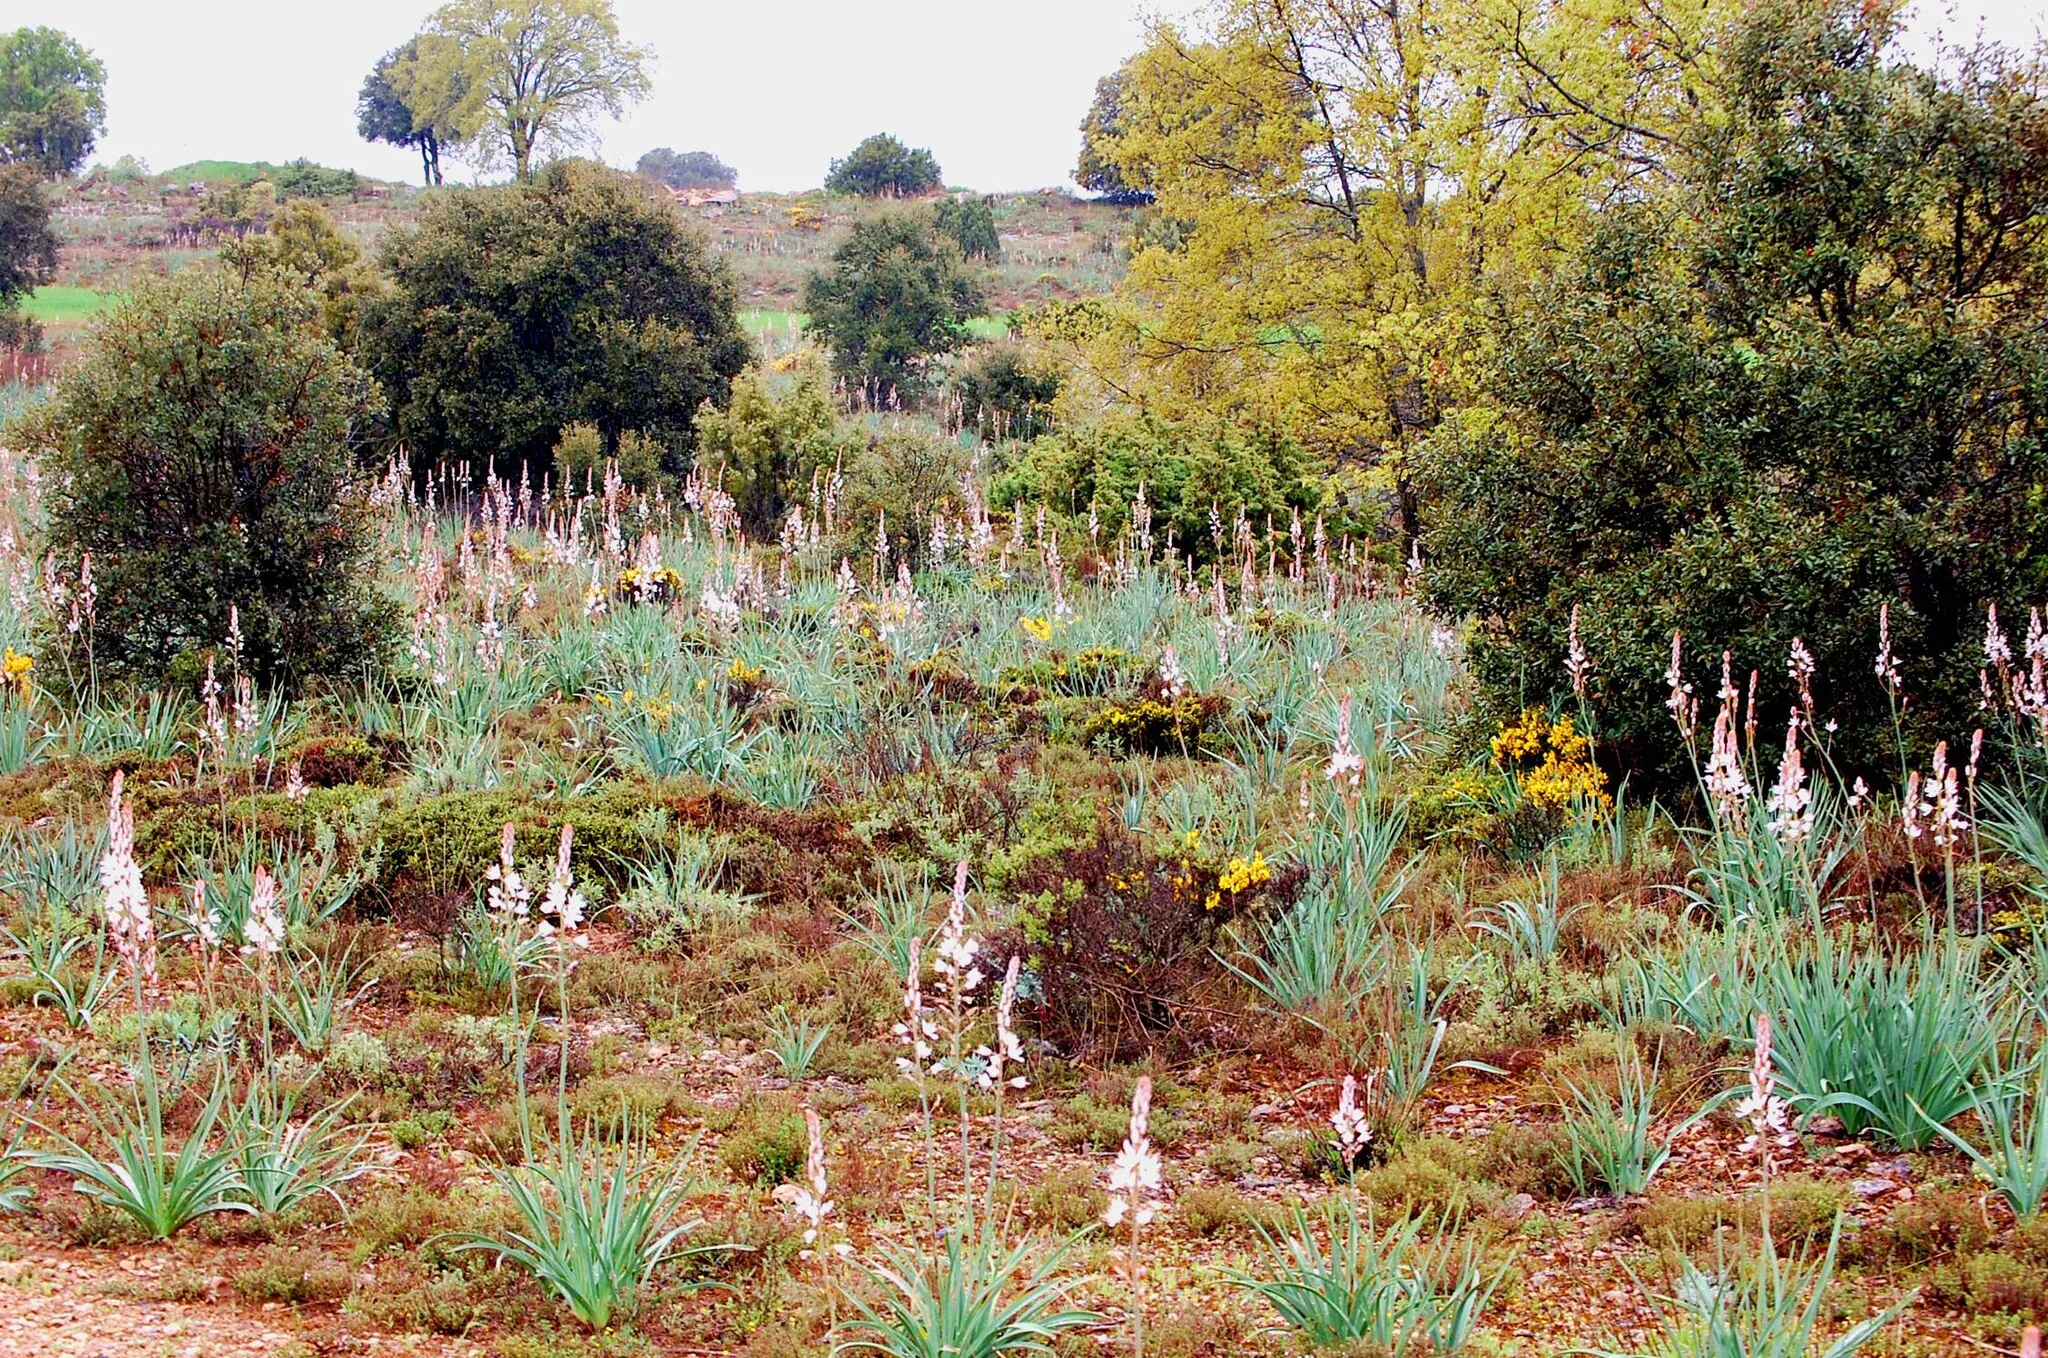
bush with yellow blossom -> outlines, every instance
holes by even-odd
[[[24,703],[32,697],[34,661],[31,656],[19,652],[8,646],[0,660],[0,686],[13,690]]]
[[[1561,811],[1578,804],[1605,810],[1613,805],[1606,789],[1606,774],[1593,763],[1591,738],[1577,731],[1569,713],[1548,719],[1539,709],[1529,708],[1516,722],[1504,724],[1490,744],[1495,766],[1518,782],[1523,800],[1542,811]]]

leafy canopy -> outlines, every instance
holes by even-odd
[[[1154,536],[1162,550],[1171,544],[1186,558],[1205,563],[1227,553],[1230,543],[1216,537],[1213,509],[1225,535],[1240,512],[1257,524],[1269,519],[1284,526],[1296,511],[1311,515],[1323,506],[1325,465],[1280,433],[1211,420],[1168,421],[1151,414],[1117,415],[1088,425],[1059,429],[1034,441],[991,486],[990,501],[999,508],[1045,504],[1083,538],[1092,508],[1105,543],[1124,531],[1141,485],[1151,509]]]
[[[271,216],[267,232],[227,243],[222,250],[223,261],[245,272],[261,269],[278,270],[319,299],[321,328],[343,349],[354,350],[363,300],[383,294],[384,281],[330,214],[316,203],[300,199],[283,203]]]
[[[29,166],[0,167],[0,312],[10,311],[27,293],[55,279],[58,259],[58,241],[51,222],[51,214],[37,173]]]
[[[517,179],[530,178],[538,159],[574,152],[594,143],[596,121],[602,114],[615,118],[648,93],[650,50],[625,41],[610,0],[453,0],[433,12],[419,36],[402,53],[387,77],[400,100],[415,112],[415,128],[423,111],[445,109],[482,166],[509,168]]]
[[[737,182],[739,172],[708,151],[676,152],[666,147],[652,149],[640,157],[635,168],[638,173],[672,188],[732,188]]]
[[[925,213],[897,209],[857,221],[830,256],[830,269],[807,277],[802,296],[810,328],[832,348],[834,370],[844,379],[912,393],[923,387],[929,358],[957,349],[968,340],[967,321],[981,310],[984,295],[978,279],[966,269],[955,241],[937,231]]]
[[[23,27],[0,39],[0,161],[30,165],[45,177],[58,178],[73,173],[85,160],[105,126],[104,66],[88,49],[61,31],[47,27]]]
[[[729,404],[723,409],[707,404],[697,419],[701,461],[718,469],[718,480],[733,497],[744,527],[751,533],[773,535],[790,507],[804,502],[814,473],[831,468],[849,445],[827,382],[814,365],[803,365],[787,377],[750,367],[734,381]]]
[[[1113,203],[1134,206],[1152,203],[1153,195],[1144,187],[1145,175],[1140,167],[1118,163],[1110,149],[1123,132],[1124,122],[1125,87],[1129,77],[1127,65],[1098,80],[1091,105],[1081,124],[1082,143],[1075,172],[1075,183]]]
[[[828,191],[871,197],[907,197],[933,192],[943,186],[939,165],[929,149],[910,149],[892,135],[878,133],[863,140],[846,158],[832,160],[824,186]]]
[[[983,196],[944,199],[934,205],[933,226],[953,240],[964,258],[981,260],[993,264],[1001,258],[1001,244],[993,213],[993,199]]]
[[[417,38],[384,55],[363,82],[357,101],[358,133],[364,140],[417,149],[421,157],[423,181],[427,186],[443,183],[440,161],[441,149],[459,146],[466,134],[456,115],[469,104],[470,85],[466,71],[457,66],[440,73],[439,79],[422,78],[409,85],[407,95],[401,95],[393,75],[403,66],[418,73],[418,42]]]
[[[1483,357],[1474,309],[1482,284],[1540,273],[1560,243],[1576,238],[1590,207],[1634,182],[1676,112],[1701,89],[1695,49],[1705,0],[1513,6],[1455,0],[1218,1],[1195,28],[1156,24],[1145,47],[1114,76],[1091,118],[1082,171],[1103,185],[1110,173],[1155,195],[1156,208],[1111,303],[1050,328],[1083,377],[1075,389],[1174,418],[1226,418],[1277,430],[1347,466],[1364,466],[1394,498],[1406,534],[1415,531],[1417,507],[1403,470],[1407,450],[1475,388]],[[1529,61],[1565,55],[1543,75]]]
[[[552,164],[533,181],[434,198],[416,228],[388,236],[380,259],[391,291],[363,306],[362,349],[392,398],[395,435],[418,462],[465,458],[477,472],[493,464],[506,476],[545,470],[565,427],[581,421],[597,428],[612,452],[624,431],[635,430],[665,445],[673,471],[687,464],[695,412],[704,401],[724,404],[731,381],[751,357],[751,345],[740,327],[731,275],[667,203],[652,200],[644,184],[586,161]]]
[[[1502,299],[1495,403],[1476,405],[1432,436],[1419,457],[1428,593],[1439,610],[1481,621],[1471,654],[1486,702],[1499,714],[1569,693],[1562,663],[1573,605],[1598,673],[1595,694],[1603,730],[1631,766],[1681,768],[1664,678],[1672,631],[1731,653],[1735,674],[1760,673],[1762,711],[1781,715],[1794,698],[1786,660],[1795,637],[1816,657],[1815,696],[1843,728],[1837,761],[1872,773],[1891,737],[1887,702],[1870,668],[1883,604],[1914,714],[1969,712],[1975,705],[1988,603],[2014,616],[2048,593],[2048,117],[2040,66],[1979,50],[1940,76],[1897,57],[1886,17],[1856,4],[1779,1],[1758,6],[1723,46],[1730,115],[1689,119],[1670,164],[1675,186],[1644,203],[1610,210],[1555,280]],[[1717,655],[1689,661],[1697,692],[1711,691]]]
[[[66,371],[52,398],[8,431],[8,439],[36,456],[51,476],[50,548],[72,574],[89,552],[98,592],[94,650],[100,668],[154,680],[229,637],[231,609],[238,609],[248,664],[257,677],[285,679],[352,671],[374,660],[382,611],[370,588],[373,529],[355,485],[357,439],[378,405],[374,384],[317,326],[317,299],[279,272],[208,266],[145,282],[99,329],[81,361]]]

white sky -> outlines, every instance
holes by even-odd
[[[831,159],[876,130],[934,150],[949,182],[992,192],[1064,183],[1076,157],[1079,124],[1097,79],[1138,46],[1141,0],[731,0],[616,0],[625,36],[655,48],[654,94],[622,122],[604,128],[603,156],[628,166],[650,146],[712,150],[740,170],[742,187],[772,191],[816,186]],[[187,0],[0,0],[0,30],[43,23],[65,29],[95,51],[108,68],[109,125],[95,158],[137,154],[158,170],[201,158],[284,161],[301,155],[383,178],[416,179],[418,160],[409,151],[366,144],[355,136],[353,102],[374,60],[416,31],[432,0]],[[2048,0],[1921,0],[1918,28],[1964,38],[1981,23],[1989,37],[2028,47],[2048,28]],[[1146,4],[1146,11],[1187,12],[1190,2]]]

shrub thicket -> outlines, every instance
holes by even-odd
[[[1606,213],[1573,265],[1514,312],[1503,336],[1500,404],[1441,428],[1417,458],[1429,597],[1446,616],[1479,619],[1471,656],[1483,697],[1496,716],[1571,693],[1562,663],[1573,606],[1593,661],[1600,722],[1623,764],[1680,768],[1664,677],[1674,629],[1762,677],[1765,710],[1777,720],[1794,696],[1786,660],[1795,637],[1812,651],[1819,704],[1844,727],[1838,755],[1867,772],[1891,743],[1886,696],[1872,673],[1880,606],[1889,604],[1892,652],[1919,714],[1966,714],[1974,708],[1990,602],[2019,618],[2048,592],[2048,265],[2038,246],[2048,209],[2048,111],[2017,76],[1984,69],[1954,81],[1882,60],[1875,35],[1819,8],[1762,9],[1726,54],[1738,117],[1699,122],[1676,163],[1682,183],[1665,201]],[[1693,656],[1688,674],[1700,693],[1714,688],[1716,655]]]
[[[905,197],[936,191],[942,183],[939,165],[929,149],[910,149],[891,134],[877,134],[864,139],[846,158],[832,160],[824,187],[830,191],[872,197]]]
[[[999,260],[1001,253],[1000,237],[995,223],[992,198],[971,196],[945,199],[934,206],[933,219],[936,228],[954,240],[964,257],[993,263]]]
[[[1032,443],[1015,465],[995,479],[989,495],[997,507],[1043,504],[1074,522],[1085,522],[1093,504],[1105,543],[1114,539],[1128,523],[1141,485],[1151,510],[1153,539],[1162,550],[1169,544],[1202,562],[1230,549],[1230,526],[1240,511],[1263,532],[1267,519],[1284,529],[1295,511],[1311,516],[1323,503],[1322,468],[1315,459],[1283,436],[1220,422],[1177,422],[1136,414],[1057,431]],[[1212,529],[1212,509],[1221,523],[1222,541]]]
[[[829,270],[807,277],[802,298],[811,318],[809,328],[832,348],[834,370],[844,379],[913,393],[924,385],[929,358],[961,347],[969,339],[966,322],[983,307],[983,287],[964,264],[954,239],[936,230],[926,216],[899,209],[858,221],[832,252]]]
[[[748,532],[773,534],[790,506],[805,500],[814,471],[830,468],[851,437],[842,429],[829,387],[815,366],[805,366],[786,377],[751,368],[734,381],[730,401],[723,410],[709,403],[700,411],[697,424],[701,463],[719,469],[720,482],[732,496]]]
[[[394,234],[381,255],[392,290],[364,311],[364,352],[392,397],[396,438],[419,460],[466,459],[477,469],[494,462],[504,474],[545,469],[564,428],[579,421],[597,427],[609,451],[629,429],[664,444],[671,472],[687,467],[696,410],[706,400],[721,404],[752,350],[739,324],[732,275],[675,213],[625,177],[587,163],[564,161],[525,183],[435,197],[415,229]]]
[[[366,505],[351,487],[357,436],[378,405],[372,381],[319,329],[319,298],[276,271],[196,267],[165,281],[148,282],[103,325],[81,362],[65,375],[54,397],[10,432],[50,472],[50,541],[56,556],[74,575],[88,552],[97,593],[92,641],[95,660],[104,668],[154,678],[194,652],[228,642],[231,609],[238,609],[247,663],[259,677],[341,673],[367,661],[376,647],[380,609],[371,590]]]
[[[1015,343],[999,342],[977,348],[962,365],[952,382],[962,424],[976,428],[985,440],[1033,439],[1051,429],[1054,419],[1053,403],[1061,391],[1058,372],[1036,363]]]

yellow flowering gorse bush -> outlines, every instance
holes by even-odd
[[[1504,725],[1490,743],[1494,762],[1501,769],[1517,777],[1524,800],[1542,810],[1561,810],[1578,802],[1605,808],[1611,805],[1604,772],[1593,763],[1591,739],[1577,731],[1570,714],[1548,719],[1539,709],[1530,708],[1514,723]]]

